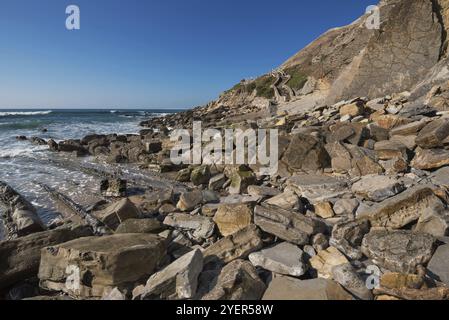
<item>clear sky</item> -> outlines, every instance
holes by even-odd
[[[219,94],[244,78],[261,75],[276,67],[328,29],[350,23],[363,14],[367,6],[379,2],[372,0],[198,0],[0,0],[0,108],[180,108],[198,106],[216,98]],[[79,5],[81,13],[81,30],[69,31],[65,28],[65,8],[71,4]]]

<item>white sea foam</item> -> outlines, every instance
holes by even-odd
[[[0,112],[0,117],[15,116],[25,116],[42,115],[46,115],[52,113],[51,109],[47,111],[12,111]]]

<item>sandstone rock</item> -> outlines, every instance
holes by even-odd
[[[286,191],[265,201],[266,204],[279,207],[286,210],[302,210],[302,204],[299,199],[299,198],[294,192],[290,191]]]
[[[440,203],[437,202],[424,210],[424,211],[420,217],[414,231],[422,233],[426,233],[431,235],[437,238],[447,236],[449,231],[449,212],[440,201]]]
[[[392,289],[400,289],[404,288],[417,289],[421,289],[424,284],[424,277],[414,274],[388,272],[382,275],[380,279],[380,286],[385,288]]]
[[[364,105],[361,101],[354,103],[342,106],[339,111],[341,117],[348,115],[352,117],[354,117],[360,115],[364,113]]]
[[[220,205],[217,211],[213,220],[217,225],[220,232],[223,236],[227,236],[233,234],[238,231],[250,225],[252,221],[253,212],[251,207],[249,205],[241,204],[237,204],[233,205]]]
[[[303,256],[304,254],[302,250],[296,246],[287,242],[283,242],[272,247],[256,252],[250,254],[249,259],[254,266],[261,267],[266,270],[285,275],[289,275],[297,277],[301,276],[306,272],[307,268],[303,261]]]
[[[168,215],[164,220],[164,225],[170,226],[175,228],[179,228],[185,230],[192,230],[194,238],[202,239],[206,239],[212,236],[215,228],[215,224],[210,218],[198,215],[194,215],[179,213],[174,213]]]
[[[318,276],[325,279],[332,279],[332,268],[339,265],[348,263],[349,262],[345,256],[337,249],[334,247],[329,247],[328,249],[318,252],[316,256],[312,257],[309,262],[312,268],[318,271]]]
[[[435,239],[431,236],[426,234],[414,233],[410,231],[402,230],[396,230],[392,231],[384,230],[376,230],[371,232],[363,238],[362,248],[362,252],[375,263],[391,271],[405,273],[415,273],[418,266],[426,264],[431,259],[433,252]]]
[[[70,241],[59,245],[44,248],[41,253],[41,261],[39,271],[40,286],[46,290],[61,291],[77,297],[87,298],[92,297],[101,297],[107,292],[116,287],[122,290],[131,288],[136,281],[151,274],[162,260],[165,255],[165,247],[161,238],[150,234],[119,234],[103,237],[89,237]],[[76,283],[67,287],[66,282],[68,277],[67,270],[71,270],[80,280],[79,285]]]
[[[270,283],[262,299],[263,300],[353,300],[350,294],[345,291],[339,284],[331,280],[319,278],[310,280],[301,280],[289,277],[281,276],[276,276]]]
[[[376,152],[378,158],[382,160],[388,160],[399,157],[400,158],[407,159],[408,157],[407,150],[408,150],[406,146],[400,142],[391,140],[384,140],[386,141],[381,141],[376,143],[374,147],[374,149]]]
[[[436,251],[432,257],[427,267],[428,275],[432,278],[449,286],[449,245],[446,244],[438,247]]]
[[[335,202],[335,203],[333,207],[334,213],[339,216],[346,215],[352,216],[356,211],[359,206],[359,201],[356,199],[340,199]]]
[[[326,168],[330,166],[330,158],[326,150],[322,141],[312,136],[300,134],[297,134],[293,136],[289,146],[286,151],[282,159],[286,163],[288,167],[295,171],[300,170],[316,170]]]
[[[424,120],[420,120],[422,121],[417,121],[400,126],[397,127],[391,130],[391,133],[390,131],[391,136],[397,136],[395,135],[404,136],[414,135],[416,134],[423,128],[427,125],[428,121]]]
[[[36,276],[38,272],[41,255],[40,250],[47,246],[55,245],[78,238],[83,237],[91,236],[92,232],[88,226],[68,225],[52,230],[36,233],[16,239],[0,242],[0,257],[2,257],[2,263],[0,263],[0,289],[3,289],[19,281]]]
[[[202,203],[203,199],[203,195],[201,191],[199,190],[194,190],[194,191],[182,193],[178,203],[177,204],[177,208],[182,211],[190,211],[194,209],[197,206]]]
[[[136,233],[148,233],[157,234],[166,229],[158,220],[154,219],[128,219],[119,225],[116,231],[117,234]]]
[[[311,235],[324,231],[325,227],[322,223],[300,214],[294,212],[271,206],[264,205],[262,206],[256,206],[254,213],[254,222],[264,231],[272,234],[286,241],[299,245],[303,245],[307,244]]]
[[[388,175],[394,175],[394,174],[406,172],[408,169],[408,162],[404,159],[401,157],[397,157],[386,161],[379,161],[380,164]]]
[[[411,163],[411,166],[416,169],[427,170],[437,169],[447,165],[449,165],[449,151],[442,149],[420,149],[416,154]]]
[[[396,136],[392,136],[390,140],[392,142],[404,145],[408,150],[414,150],[416,147],[416,135],[412,135],[406,136],[398,135]],[[406,153],[404,154],[407,154],[407,150]]]
[[[331,203],[326,201],[327,202],[320,202],[314,205],[315,213],[315,214],[324,219],[332,218],[335,214],[332,207]]]
[[[210,167],[206,165],[202,165],[194,169],[193,170],[191,174],[191,182],[196,186],[209,183],[210,178],[211,176]]]
[[[101,181],[100,188],[101,194],[105,197],[125,197],[127,192],[127,184],[126,180],[120,179],[106,179]]]
[[[148,280],[144,287],[133,291],[134,300],[137,296],[141,299],[151,299],[155,298],[160,299],[189,299],[195,296],[198,283],[198,277],[203,268],[203,256],[201,250],[197,249],[186,254],[173,262],[162,270],[152,275]]]
[[[335,281],[341,285],[359,299],[364,300],[372,300],[373,296],[371,292],[367,287],[365,282],[357,273],[350,263],[338,265],[333,267],[331,271],[332,277]]]
[[[368,220],[360,219],[356,220],[345,221],[338,223],[334,226],[332,232],[332,236],[330,240],[330,244],[342,252],[347,256],[352,259],[359,259],[362,257],[361,248],[362,241],[364,237],[370,230],[370,224]]]
[[[140,214],[139,210],[136,207],[129,199],[125,198],[108,206],[108,207],[103,210],[99,211],[95,211],[93,214],[103,223],[110,228],[114,230],[123,222],[129,219],[133,219],[137,218]]]
[[[213,283],[216,283],[207,294],[202,297],[202,300],[260,300],[266,289],[265,285],[259,277],[255,269],[250,262],[242,260],[236,260],[231,262],[223,268],[217,278]]]
[[[400,194],[362,210],[358,215],[359,218],[365,218],[369,219],[373,227],[383,227],[395,229],[401,228],[416,220],[418,220],[424,210],[433,204],[441,201],[435,196],[435,195],[430,187],[426,185],[422,185],[410,188]]]
[[[245,259],[251,253],[260,249],[263,245],[259,229],[255,225],[251,225],[229,236],[225,237],[208,247],[203,253],[206,264],[210,262],[227,263],[240,258]]]
[[[390,176],[369,175],[363,177],[360,181],[356,182],[352,187],[352,192],[362,197],[367,200],[378,202],[382,201],[396,195],[406,189],[403,183],[395,178]]]
[[[421,130],[416,139],[416,144],[422,148],[431,148],[442,147],[444,143],[442,143],[445,138],[449,136],[449,121],[446,119],[438,119],[428,124]]]

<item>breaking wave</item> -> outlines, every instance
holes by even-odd
[[[53,112],[50,110],[46,111],[14,111],[0,112],[0,117],[15,116],[26,116],[43,115],[47,115]]]

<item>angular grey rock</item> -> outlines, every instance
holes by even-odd
[[[100,299],[102,300],[107,301],[122,301],[126,300],[126,296],[117,288],[115,288],[108,293],[103,295],[104,296]]]
[[[256,252],[250,254],[249,259],[254,266],[261,267],[266,270],[285,275],[289,275],[297,277],[301,276],[306,272],[307,268],[303,261],[303,251],[298,247],[287,242],[283,242],[272,247]]]
[[[286,191],[273,197],[265,201],[266,204],[279,207],[286,210],[298,210],[302,209],[302,204],[300,201],[298,196],[293,192],[289,191]]]
[[[431,176],[432,182],[437,185],[440,186],[445,187],[443,188],[449,189],[449,167],[444,167],[434,172]]]
[[[348,181],[344,179],[339,179],[332,177],[323,175],[303,174],[293,176],[288,179],[287,183],[298,195],[308,199],[313,202],[322,201],[331,198],[340,196],[348,191]]]
[[[134,219],[139,217],[140,213],[138,209],[129,199],[126,198],[114,203],[113,203],[107,207],[103,210],[93,212],[93,215],[107,226],[113,230],[116,230],[119,225],[123,222],[129,219]]]
[[[260,249],[263,244],[261,237],[260,231],[255,225],[251,225],[246,228],[239,231],[231,235],[221,239],[210,246],[203,251],[205,265],[210,262],[216,262],[225,264],[240,258],[244,259],[248,257],[249,254]]]
[[[362,245],[362,251],[364,255],[373,260],[374,263],[379,265],[386,269],[394,272],[409,273],[413,273],[417,272],[417,266],[424,265],[432,258],[435,240],[431,235],[411,232],[406,230],[374,230],[364,237]]]
[[[419,219],[414,231],[422,233],[426,233],[431,235],[437,238],[447,236],[449,231],[449,212],[441,202],[433,205],[425,209]]]
[[[449,245],[446,244],[439,247],[434,254],[427,267],[428,275],[434,279],[447,285],[449,285]]]
[[[256,206],[254,213],[254,222],[264,231],[272,234],[286,241],[299,245],[304,245],[309,243],[309,237],[317,233],[324,232],[325,226],[323,223],[298,213],[267,205]]]
[[[423,128],[427,125],[428,121],[426,120],[420,120],[422,121],[418,121],[403,125],[393,128],[390,133],[392,137],[397,135],[402,136],[416,135],[414,134],[416,134]]]
[[[340,199],[335,202],[335,203],[333,207],[334,213],[338,216],[348,215],[350,216],[354,215],[360,203],[357,199]]]
[[[278,195],[282,192],[279,189],[275,188],[268,187],[264,186],[258,186],[254,185],[248,187],[248,194],[252,196],[259,197],[273,197]]]
[[[123,233],[121,234],[128,233],[150,233],[157,234],[161,232],[167,228],[161,224],[162,223],[155,219],[128,219],[119,225],[115,233],[118,234]]]
[[[363,280],[357,273],[350,263],[339,265],[332,268],[332,275],[334,280],[341,285],[359,299],[364,300],[372,300],[373,296],[372,292],[368,289],[366,284]]]
[[[42,251],[39,272],[40,285],[43,289],[53,291],[61,291],[73,296],[81,298],[100,298],[106,293],[116,287],[120,290],[131,289],[138,280],[151,275],[165,256],[166,251],[163,239],[151,234],[119,234],[103,237],[87,237],[71,241],[55,246],[46,247]],[[66,286],[67,280],[70,275],[75,275],[75,280],[79,275],[80,285]]]
[[[253,265],[248,261],[240,260],[240,259],[231,262],[223,268],[217,278],[210,283],[215,283],[209,292],[202,297],[202,300],[260,300],[266,289],[266,285],[264,283],[259,277]]]
[[[396,195],[405,190],[405,186],[402,182],[395,178],[391,176],[373,175],[368,175],[363,177],[351,187],[353,192],[367,200],[378,202],[382,201]]]
[[[179,213],[174,213],[168,215],[164,220],[164,225],[185,230],[193,230],[193,236],[196,238],[206,239],[212,236],[215,228],[215,224],[212,219],[202,216],[198,215],[194,215]]]
[[[449,119],[438,119],[428,124],[421,130],[416,139],[417,146],[428,149],[433,148],[442,147],[444,139],[449,136]]]
[[[345,221],[335,224],[332,231],[332,236],[330,240],[330,244],[335,247],[341,251],[347,256],[352,259],[356,260],[362,257],[361,247],[362,241],[364,237],[370,230],[370,224],[368,220],[364,219],[360,219],[354,220]]]
[[[182,193],[179,201],[177,204],[177,208],[182,211],[190,211],[194,209],[195,207],[203,202],[203,195],[201,191],[200,190],[196,190],[194,191]]]
[[[152,275],[148,280],[144,287],[133,291],[133,299],[139,298],[144,300],[147,299],[189,299],[195,296],[198,283],[198,277],[203,268],[203,256],[201,250],[196,249],[179,258],[166,267],[162,270]]]
[[[402,228],[412,222],[418,220],[424,210],[433,204],[441,202],[437,196],[433,192],[431,186],[425,185],[420,185],[406,190],[402,193],[370,207],[363,208],[358,214],[358,218],[365,218],[369,219],[373,227],[382,227],[396,229]]]
[[[421,149],[416,152],[416,154],[411,163],[411,167],[422,170],[429,170],[438,169],[444,166],[449,165],[449,151],[444,149]]]
[[[319,278],[308,280],[301,280],[289,277],[281,276],[275,276],[269,285],[262,299],[263,300],[353,300],[352,296],[343,289],[339,284],[332,280]]]
[[[60,244],[78,238],[92,236],[92,231],[88,226],[70,225],[66,225],[53,230],[36,233],[23,237],[17,239],[0,242],[0,257],[2,257],[2,261],[0,264],[0,290],[22,280],[37,276],[41,257],[41,249],[45,247]]]

